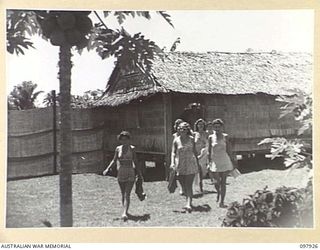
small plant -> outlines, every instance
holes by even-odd
[[[233,202],[228,209],[226,216],[223,221],[222,226],[225,227],[311,227],[313,219],[313,208],[312,187],[312,183],[310,180],[307,186],[308,187],[299,189],[295,188],[281,187],[272,192],[266,188],[263,190],[258,190],[253,194],[243,200],[242,205],[238,202]]]

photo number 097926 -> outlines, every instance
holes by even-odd
[[[319,247],[319,245],[317,244],[301,244],[298,246],[302,249],[318,249]]]

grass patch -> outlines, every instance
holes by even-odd
[[[120,192],[116,178],[92,174],[73,175],[73,203],[74,227],[200,227],[220,227],[227,209],[221,209],[215,201],[216,196],[214,187],[209,180],[204,180],[205,195],[200,196],[195,189],[195,197],[194,201],[195,211],[189,214],[184,212],[182,208],[185,204],[184,197],[180,196],[178,190],[173,194],[169,194],[167,187],[167,182],[147,182],[143,185],[148,197],[145,201],[140,201],[133,191],[131,198],[131,204],[129,212],[132,215],[126,223],[120,220],[121,211]],[[47,176],[38,178],[12,181],[7,182],[7,210],[6,223],[7,227],[44,227],[43,220],[49,221],[55,227],[59,227],[59,176]],[[308,175],[305,169],[287,170],[274,170],[268,169],[260,171],[244,174],[236,179],[228,178],[226,204],[236,201],[241,201],[247,195],[251,194],[256,190],[268,186],[271,191],[280,186],[304,187],[306,183]]]

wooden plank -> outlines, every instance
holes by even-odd
[[[36,131],[30,132],[18,133],[12,134],[8,134],[8,138],[10,139],[11,138],[15,138],[26,137],[31,136],[37,134],[43,134],[54,131],[51,127],[50,129],[40,129]]]

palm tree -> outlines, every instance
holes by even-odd
[[[59,176],[60,186],[60,210],[61,226],[65,227],[69,227],[73,225],[72,206],[72,161],[71,157],[72,151],[72,144],[71,121],[71,108],[70,104],[71,94],[71,70],[72,66],[71,57],[71,46],[67,45],[62,45],[64,46],[60,46],[59,59],[59,70],[60,92],[60,113],[61,111],[60,139],[61,143],[60,148],[60,156],[61,168]]]
[[[35,84],[31,81],[23,81],[22,83],[16,86],[14,86],[14,88],[11,92],[9,98],[9,103],[18,109],[21,110],[31,109],[36,107],[35,102],[39,94],[43,93],[43,91],[39,91],[35,92],[36,87],[37,89],[37,84]]]
[[[26,37],[27,32],[30,35],[38,34],[43,36],[45,40],[50,40],[52,45],[60,47],[59,58],[60,103],[61,121],[60,136],[61,150],[60,193],[60,220],[61,226],[72,226],[72,183],[71,179],[72,169],[71,152],[72,154],[71,117],[70,109],[71,96],[70,92],[71,86],[71,78],[72,58],[71,48],[74,47],[80,53],[86,46],[88,50],[95,50],[103,59],[113,56],[117,58],[117,62],[125,68],[130,67],[135,64],[147,72],[151,69],[154,53],[161,50],[154,42],[147,39],[140,33],[130,35],[123,27],[117,30],[109,29],[100,16],[96,11],[38,11],[16,10],[7,10],[7,50],[9,53],[24,54],[23,50],[32,47],[33,43]],[[123,24],[127,17],[134,17],[139,16],[148,19],[152,18],[149,11],[103,11],[104,18],[113,15],[117,18],[119,25]],[[164,11],[157,11],[169,24],[173,27],[169,15]],[[98,18],[99,22],[93,26],[88,14],[93,14]]]
[[[56,94],[55,90],[51,90],[53,91],[48,92],[44,98],[42,103],[47,107],[53,106],[54,102],[56,102],[57,107],[59,104],[59,97],[60,93]]]

